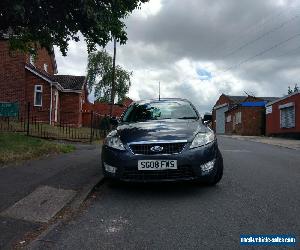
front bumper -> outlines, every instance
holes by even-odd
[[[189,143],[182,152],[178,154],[162,155],[134,155],[130,150],[122,151],[113,149],[103,145],[102,152],[102,165],[104,176],[124,181],[145,182],[179,181],[192,180],[206,180],[214,177],[217,168],[219,164],[223,164],[216,140],[215,141],[207,145],[189,150]],[[177,160],[178,170],[158,170],[144,171],[138,170],[138,160]],[[214,161],[214,166],[212,170],[208,172],[204,172],[201,170],[201,166],[211,161]],[[104,167],[104,162],[107,164],[116,168],[115,173],[107,172]]]

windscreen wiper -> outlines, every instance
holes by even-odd
[[[176,118],[179,119],[198,119],[198,117],[179,117],[181,118]]]

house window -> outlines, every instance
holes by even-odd
[[[41,108],[42,104],[42,91],[43,93],[42,85],[35,85],[34,90],[34,106],[40,106]]]
[[[30,64],[34,66],[35,61],[34,57],[35,56],[31,54],[29,59],[30,63]]]
[[[242,121],[241,116],[242,116],[241,112],[237,112],[235,115],[235,124],[239,124],[243,122]]]
[[[44,67],[44,69],[47,73],[48,71],[48,66],[45,62]]]
[[[287,106],[281,105],[285,107],[281,107],[280,110],[280,127],[283,128],[294,128],[295,126],[295,109],[294,105],[285,105]]]
[[[227,116],[226,122],[228,123],[231,122],[231,115]]]

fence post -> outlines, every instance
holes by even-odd
[[[27,106],[28,104],[27,109],[27,137],[29,134],[29,130],[30,116],[30,102],[28,102]]]
[[[90,129],[91,127],[90,134],[90,143],[92,143],[93,139],[93,111],[91,111],[91,116]]]

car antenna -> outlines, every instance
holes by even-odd
[[[160,100],[160,80],[159,82],[159,102]]]

